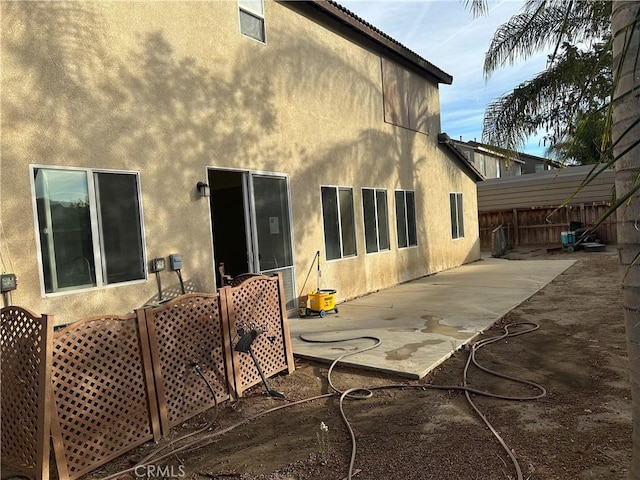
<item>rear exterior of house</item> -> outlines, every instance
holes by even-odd
[[[18,288],[10,292],[12,304],[55,315],[58,325],[104,313],[121,314],[159,300],[180,291],[212,291],[220,287],[219,264],[232,276],[247,272],[282,273],[286,285],[288,309],[296,310],[298,294],[321,288],[335,288],[338,302],[479,259],[480,251],[474,170],[437,143],[440,126],[438,83],[451,83],[451,77],[333,3],[244,0],[237,2],[2,2],[2,58],[0,244],[3,271],[17,274]],[[314,258],[318,250],[322,275],[318,278]]]

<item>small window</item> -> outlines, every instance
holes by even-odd
[[[79,169],[65,169],[35,168],[33,171],[43,280],[45,293],[53,293],[145,279],[145,271],[140,208],[138,175],[134,173],[120,173]]]
[[[263,0],[238,0],[239,14],[240,30],[242,34],[264,43],[266,42],[266,38],[264,12]]]
[[[328,187],[322,186],[321,191],[324,231],[326,256],[327,260],[337,259],[349,256],[353,256],[357,255],[354,212],[353,192],[351,188],[341,187]]]
[[[417,245],[416,213],[415,210],[415,194],[413,191],[401,190],[397,190],[395,194],[396,222],[398,241],[398,247],[403,248]]]
[[[455,239],[464,237],[464,227],[463,206],[463,202],[462,193],[450,193],[450,206],[451,220],[452,238]]]
[[[362,194],[366,250],[367,253],[372,253],[390,249],[387,200],[387,190],[364,188]]]

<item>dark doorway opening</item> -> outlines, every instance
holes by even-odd
[[[209,170],[209,183],[211,191],[210,199],[212,220],[212,233],[214,248],[214,256],[217,267],[224,263],[224,273],[233,277],[251,271],[248,262],[246,221],[245,210],[245,199],[242,172],[219,170]],[[219,268],[216,268],[216,281],[218,289],[223,286]]]

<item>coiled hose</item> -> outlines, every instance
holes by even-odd
[[[425,389],[463,391],[468,402],[496,438],[508,455],[516,471],[518,480],[524,480],[519,463],[511,450],[506,444],[500,435],[478,408],[471,398],[471,394],[511,401],[526,401],[539,399],[546,396],[546,389],[541,385],[534,382],[506,375],[487,368],[477,362],[476,353],[481,349],[490,344],[506,338],[522,335],[539,329],[539,325],[532,322],[519,322],[505,325],[501,335],[487,338],[469,346],[469,353],[463,373],[463,385],[436,385],[428,384],[416,385],[394,384],[372,387],[356,387],[342,391],[334,386],[331,375],[336,365],[346,357],[367,351],[376,348],[382,343],[379,338],[371,336],[362,336],[336,340],[316,340],[300,336],[303,341],[315,343],[330,343],[364,339],[374,340],[374,344],[364,349],[344,354],[335,359],[328,370],[327,378],[329,385],[340,397],[339,407],[342,418],[350,434],[352,446],[352,450],[347,479],[352,479],[356,453],[356,438],[349,421],[344,411],[344,399],[350,399],[359,400],[371,398],[374,390],[393,389],[397,388],[408,389],[418,388]],[[538,395],[526,396],[512,396],[497,394],[475,389],[468,386],[468,372],[471,364],[483,371],[494,376],[529,386],[539,391]],[[528,325],[528,328],[513,332],[509,329]]]
[[[315,343],[333,343],[364,339],[374,341],[371,346],[341,355],[332,362],[327,373],[327,379],[332,392],[281,405],[258,413],[226,428],[216,431],[190,442],[174,448],[175,445],[211,427],[215,419],[201,429],[174,440],[144,458],[133,467],[117,472],[100,480],[111,480],[134,471],[137,467],[152,462],[157,463],[186,450],[198,449],[215,442],[224,434],[276,411],[302,404],[339,395],[339,406],[341,417],[350,434],[352,447],[347,480],[352,480],[357,448],[356,438],[344,409],[344,400],[362,400],[371,398],[375,390],[398,389],[426,389],[464,392],[467,400],[477,414],[489,429],[509,456],[516,472],[518,480],[524,480],[520,466],[515,456],[495,429],[471,399],[471,394],[510,401],[526,401],[539,399],[547,395],[544,387],[534,382],[506,375],[484,367],[476,360],[476,353],[488,345],[506,338],[522,335],[539,329],[539,325],[531,322],[521,322],[505,325],[501,335],[487,338],[468,346],[469,354],[464,368],[462,385],[444,385],[422,384],[413,385],[395,384],[367,387],[357,387],[341,390],[335,386],[331,377],[336,366],[346,357],[377,348],[382,343],[379,338],[372,336],[362,336],[326,341],[300,336],[303,341]],[[537,395],[525,396],[508,396],[480,390],[468,386],[468,374],[471,364],[489,374],[511,381],[529,386],[539,391]],[[196,370],[208,386],[215,399],[215,390],[197,367]],[[529,327],[516,331],[511,331],[511,329],[525,326]],[[216,401],[216,417],[218,406]],[[169,452],[164,451],[171,448]]]

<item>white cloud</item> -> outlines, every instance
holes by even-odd
[[[442,130],[446,132],[453,138],[458,138],[462,135],[464,140],[481,139],[484,110],[488,104],[544,69],[547,58],[545,52],[526,61],[497,70],[487,82],[483,73],[484,55],[498,26],[508,21],[511,16],[520,13],[524,2],[511,0],[489,2],[489,15],[475,19],[464,7],[462,0],[338,0],[342,5],[435,65],[453,76],[453,85],[440,85]],[[526,151],[541,156],[544,147],[537,147],[538,140],[533,138]]]

